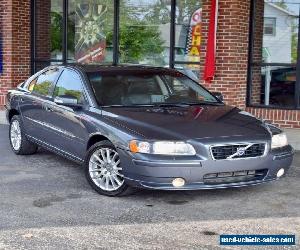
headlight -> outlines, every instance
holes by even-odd
[[[276,134],[272,136],[272,140],[271,147],[273,149],[283,147],[287,145],[288,145],[287,137],[285,133],[278,133],[280,134]]]
[[[129,148],[131,152],[136,153],[154,154],[163,155],[194,155],[196,154],[195,150],[193,146],[189,144],[184,142],[162,141],[151,142],[132,140],[129,144]]]

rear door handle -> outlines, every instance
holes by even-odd
[[[53,112],[54,111],[51,107],[45,106],[45,110],[48,112]]]

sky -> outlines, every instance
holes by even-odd
[[[288,7],[289,11],[295,13],[295,14],[299,14],[300,0],[284,0],[284,1]],[[273,2],[271,3],[281,2],[281,0],[267,0],[267,2]]]
[[[300,0],[288,0],[286,1],[288,6],[288,7],[290,11],[296,13],[294,14],[299,14]]]

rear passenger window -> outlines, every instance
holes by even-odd
[[[37,81],[37,78],[36,78],[30,82],[27,87],[28,91],[32,92]]]
[[[55,69],[51,69],[43,73],[36,79],[31,82],[28,87],[29,91],[32,89],[32,93],[39,94],[37,95],[47,96],[50,94],[50,90],[54,83],[58,75],[59,71],[56,67]]]

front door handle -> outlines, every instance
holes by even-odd
[[[45,106],[45,110],[48,112],[53,112],[54,111],[51,107]]]

